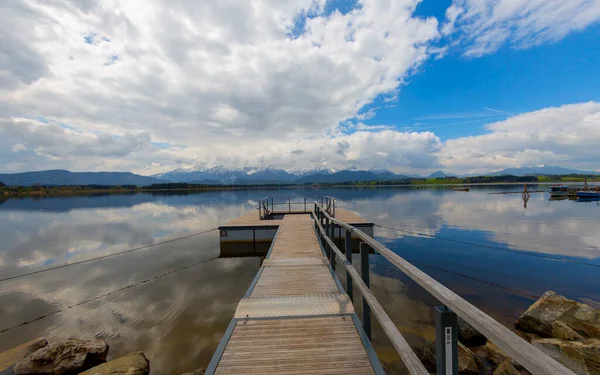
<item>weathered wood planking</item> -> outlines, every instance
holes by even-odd
[[[258,277],[245,298],[239,304],[232,324],[233,330],[225,345],[215,355],[207,373],[228,374],[383,374],[382,369],[368,341],[363,341],[357,329],[358,322],[350,298],[339,290],[316,236],[312,217],[307,214],[289,214],[282,220],[259,220],[257,215],[241,217],[225,225],[262,225],[276,223],[279,229],[273,248],[262,266]]]
[[[217,366],[216,374],[358,374],[374,374],[373,369],[351,318],[347,316],[330,316],[332,317],[237,321],[233,334]]]
[[[231,220],[223,225],[221,227],[236,226],[263,226],[267,225],[278,226],[282,223],[282,220],[261,220],[258,216],[258,212],[250,212]]]
[[[222,225],[222,227],[233,226],[262,226],[267,225],[277,226],[282,224],[283,220],[260,220],[259,216],[257,211],[253,211],[244,214]],[[336,219],[352,224],[370,223],[361,217],[356,213],[339,208],[336,208]],[[307,207],[307,212],[303,211],[299,214],[297,213],[285,216],[288,217],[299,216],[306,217],[305,213],[312,211],[314,207],[314,203]]]
[[[315,234],[311,219],[309,215],[286,215],[283,220],[269,259],[284,258],[313,257],[322,257],[322,252]]]

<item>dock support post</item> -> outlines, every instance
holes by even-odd
[[[288,198],[288,212],[291,213],[291,198],[292,197]]]
[[[370,287],[369,254],[369,250],[368,246],[364,243],[360,243],[359,248],[360,248],[361,264],[361,276],[363,281],[367,287]],[[371,312],[370,307],[364,297],[362,298],[363,328],[370,341],[371,339]]]
[[[325,236],[329,236],[331,224],[332,224],[330,220],[326,217],[325,218]],[[326,253],[329,259],[331,260],[332,256],[332,250],[329,245],[328,242],[325,241],[325,245]]]
[[[352,233],[350,230],[346,230],[345,233],[345,248],[346,258],[348,262],[348,263],[352,264],[352,240],[351,242]],[[352,279],[349,273],[347,272],[346,271],[347,286],[346,291],[351,300],[353,300],[353,286]]]
[[[458,375],[458,359],[457,336],[457,315],[446,306],[436,306],[435,311],[436,339],[436,363],[438,375]]]

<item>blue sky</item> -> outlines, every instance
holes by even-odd
[[[600,0],[288,0],[235,0],[228,2],[133,0],[102,6],[99,0],[73,3],[67,0],[41,4],[33,0],[11,2],[0,15],[0,34],[8,36],[0,48],[4,66],[0,72],[0,173],[60,168],[75,171],[130,171],[148,175],[180,168],[240,167],[275,167],[290,170],[360,168],[386,168],[396,172],[426,174],[440,169],[450,173],[484,173],[524,165],[555,165],[575,169],[600,171]]]
[[[443,140],[463,136],[482,134],[486,132],[485,124],[506,119],[511,115],[538,110],[543,108],[590,101],[600,101],[600,24],[596,23],[583,31],[570,34],[558,42],[545,44],[526,49],[512,48],[506,44],[495,53],[476,58],[463,57],[461,51],[451,50],[442,59],[430,59],[400,88],[398,98],[392,102],[384,102],[383,97],[364,107],[361,113],[373,108],[378,108],[374,117],[363,121],[367,125],[389,124],[400,130],[406,128],[421,131],[433,131]],[[451,1],[425,0],[417,7],[415,14],[420,17],[436,17],[441,20]]]

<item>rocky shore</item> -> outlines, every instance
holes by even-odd
[[[546,291],[515,323],[515,333],[573,371],[576,375],[589,375],[600,374],[600,311],[586,304],[570,300],[551,291]],[[150,362],[143,352],[134,352],[107,362],[109,346],[103,339],[87,340],[70,339],[52,342],[42,338],[0,354],[0,373],[6,373],[8,362],[12,367],[12,373],[22,375],[69,375],[74,374],[97,375],[147,375],[150,371]],[[525,375],[529,373],[499,348],[470,326],[459,318],[458,327],[459,349],[459,373],[467,375],[485,374],[490,375]],[[429,371],[435,372],[435,341],[427,341],[423,349],[422,360]],[[201,375],[205,373],[203,368],[183,375]]]
[[[71,375],[75,374],[92,375],[148,375],[150,371],[150,363],[143,352],[134,352],[107,362],[109,346],[103,339],[89,340],[68,339],[49,343],[47,339],[37,339],[27,345],[16,348],[6,353],[10,354],[0,362],[21,358],[12,368],[12,373],[20,375]],[[204,375],[204,369],[200,369],[183,375]],[[0,368],[0,372],[4,373]]]
[[[600,374],[600,311],[586,304],[570,300],[551,291],[547,291],[516,321],[514,331],[521,337],[579,375],[589,375]],[[469,375],[481,374],[504,375],[517,375],[530,374],[525,369],[507,356],[504,352],[459,318],[458,326],[459,350],[459,373]],[[427,341],[424,346],[422,360],[430,372],[435,372],[435,341]]]

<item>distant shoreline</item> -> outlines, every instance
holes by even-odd
[[[265,185],[200,185],[179,183],[171,184],[160,184],[166,186],[156,187],[149,186],[139,187],[130,186],[126,187],[119,186],[104,187],[84,185],[66,186],[0,186],[0,200],[14,198],[24,198],[28,197],[35,198],[70,196],[79,196],[112,194],[119,195],[141,193],[165,193],[223,191],[269,189],[309,189],[332,188],[374,188],[397,187],[438,187],[473,186],[516,185],[547,185],[561,183],[583,185],[582,178],[569,179],[534,181],[521,181],[465,182],[446,181],[437,178],[435,182],[429,180],[412,180],[408,183],[387,183],[378,181],[370,182],[319,184],[308,185],[310,184],[296,185],[292,184],[278,185],[273,184]],[[591,183],[599,183],[599,178],[587,180]],[[171,187],[168,185],[181,185]]]

